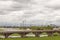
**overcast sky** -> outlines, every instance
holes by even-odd
[[[0,0],[0,25],[19,25],[24,22],[22,21],[26,21],[23,23],[30,24],[41,25],[54,24],[59,25],[60,23],[60,0]]]

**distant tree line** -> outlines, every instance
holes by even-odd
[[[46,25],[48,26],[29,26],[31,27],[23,26],[0,26],[0,28],[14,28],[25,29],[30,28],[28,29],[35,30],[52,30],[54,27],[50,25]]]

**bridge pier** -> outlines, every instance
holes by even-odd
[[[53,33],[51,32],[47,32],[48,36],[53,36]]]
[[[59,35],[60,37],[60,32],[57,32]]]
[[[33,33],[35,34],[35,37],[40,37],[40,34],[42,33],[37,32]]]
[[[27,33],[22,32],[24,33],[19,33],[21,37],[22,38],[26,37],[26,34],[29,34]]]
[[[9,33],[2,34],[6,37],[4,38],[9,38],[7,37],[11,34],[10,33]]]
[[[23,38],[27,36],[25,34],[21,34],[21,38]]]

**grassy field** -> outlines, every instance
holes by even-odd
[[[60,36],[53,36],[51,37],[34,37],[22,38],[0,38],[0,40],[60,40]]]

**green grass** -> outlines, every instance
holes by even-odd
[[[51,37],[34,37],[22,38],[0,38],[0,40],[60,40],[60,36],[53,36]]]

